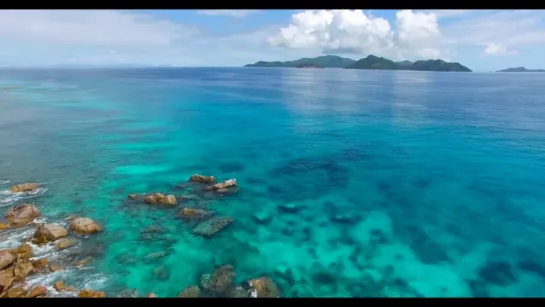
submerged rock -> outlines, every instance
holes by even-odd
[[[157,297],[154,293],[150,293],[148,296],[148,298],[157,298]]]
[[[0,223],[0,231],[1,231],[8,228],[8,225],[3,223]]]
[[[236,179],[230,179],[223,182],[215,184],[209,187],[211,189],[218,190],[230,188],[235,187],[237,186],[237,182]]]
[[[79,260],[76,264],[76,268],[80,268],[89,264],[93,259],[91,256],[89,256],[85,258],[81,260]]]
[[[156,203],[157,201],[154,195],[149,195],[144,198],[144,202],[148,204]]]
[[[165,266],[162,266],[155,268],[153,272],[154,278],[158,280],[159,281],[164,281],[169,279],[170,275],[169,271],[168,270]]]
[[[247,291],[242,287],[240,286],[236,286],[226,293],[226,296],[232,298],[246,298],[249,296]]]
[[[41,241],[45,238],[46,241],[48,241],[52,242],[62,238],[64,238],[68,236],[68,234],[67,230],[63,227],[59,225],[51,224],[41,224],[36,230],[34,234],[34,239],[37,239],[37,241]]]
[[[301,207],[294,203],[288,203],[286,204],[282,204],[277,207],[281,210],[280,211],[288,213],[296,213],[302,209]]]
[[[199,235],[206,237],[210,237],[224,229],[232,223],[235,219],[228,217],[217,217],[200,223],[193,229],[193,233]]]
[[[103,298],[105,297],[105,293],[101,291],[96,291],[88,289],[84,289],[79,292],[78,295],[79,298]]]
[[[13,254],[5,250],[1,250],[0,253],[0,270],[2,270],[10,266],[15,262],[16,258]]]
[[[165,257],[167,256],[167,253],[164,251],[160,251],[158,252],[154,252],[149,254],[144,257],[144,261],[147,262],[152,262]]]
[[[195,174],[191,176],[189,180],[191,182],[197,182],[201,183],[212,184],[216,182],[216,180],[214,176],[207,176],[196,174]]]
[[[9,191],[13,193],[26,192],[32,192],[38,189],[39,187],[39,183],[24,183],[22,184],[16,185],[11,187],[9,190]]]
[[[277,286],[274,282],[273,280],[268,277],[264,276],[261,277],[253,279],[249,282],[250,286],[257,290],[257,297],[266,297],[273,298],[271,297],[277,298],[281,295],[279,290]]]
[[[178,297],[193,298],[201,297],[200,296],[200,290],[199,286],[193,285],[195,286],[191,286],[187,287],[181,291],[178,295]]]
[[[40,216],[40,213],[36,206],[32,204],[22,204],[14,207],[9,210],[5,216],[7,218],[9,227],[21,227],[27,225],[35,219]]]
[[[87,235],[95,233],[102,231],[102,227],[97,224],[96,222],[89,218],[75,218],[70,224],[70,230],[78,234],[83,235]]]
[[[34,286],[28,293],[26,297],[28,298],[32,298],[43,297],[47,292],[47,288],[44,286],[38,285],[40,286]]]
[[[78,243],[79,242],[75,239],[71,238],[67,239],[65,239],[61,240],[56,243],[56,249],[60,251],[61,250],[68,248]]]
[[[183,218],[187,220],[203,220],[211,217],[214,213],[215,212],[200,209],[190,208],[184,208],[181,212],[182,219]]]
[[[218,295],[224,294],[228,289],[229,291],[234,284],[234,280],[236,275],[234,269],[232,265],[223,265],[215,270],[211,276],[209,282],[208,288],[214,293]]]
[[[271,212],[263,210],[259,210],[261,211],[254,212],[252,215],[252,218],[257,222],[260,224],[267,224],[272,219],[272,215]]]

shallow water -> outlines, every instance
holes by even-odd
[[[64,224],[64,218],[73,214],[88,216],[105,225],[104,233],[81,240],[72,250],[95,257],[89,267],[29,277],[30,283],[51,285],[60,278],[79,289],[87,286],[113,297],[133,288],[140,295],[176,296],[185,286],[198,284],[201,273],[210,273],[216,265],[233,264],[239,281],[266,274],[275,280],[286,297],[442,296],[544,296],[545,290],[545,212],[544,201],[545,141],[545,75],[533,74],[456,73],[238,68],[0,71],[0,87],[15,86],[16,90],[0,91],[0,190],[17,183],[38,181],[43,187],[35,196],[0,192],[0,214],[17,203],[36,202],[46,221]],[[129,193],[170,192],[179,197],[191,192],[174,189],[195,173],[214,175],[222,180],[236,177],[240,188],[236,195],[183,202],[178,208],[156,207],[126,200]],[[175,218],[182,206],[196,206],[215,211],[217,215],[234,217],[236,222],[209,240],[190,233],[194,225]],[[0,232],[0,248],[14,247],[33,229]],[[70,249],[59,253],[47,246],[39,251],[55,262],[70,256]],[[151,234],[149,226],[160,226],[161,232]],[[156,274],[158,267],[169,274]]]

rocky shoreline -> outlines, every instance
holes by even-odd
[[[0,222],[0,232],[22,228],[34,228],[34,235],[24,238],[17,248],[0,250],[0,298],[39,298],[52,296],[48,288],[82,298],[101,298],[107,296],[105,292],[88,289],[77,289],[61,280],[54,281],[53,285],[43,284],[28,286],[25,281],[28,276],[39,274],[49,274],[70,268],[80,269],[94,260],[91,254],[78,257],[71,257],[60,263],[50,263],[46,257],[36,258],[32,247],[54,246],[56,251],[65,250],[103,231],[103,226],[89,217],[69,216],[63,220],[69,225],[68,229],[58,223],[36,223],[36,219],[41,218],[41,213],[35,204],[25,203],[10,208],[5,216],[6,222]],[[226,264],[218,267],[209,274],[203,274],[197,284],[184,288],[177,297],[253,297],[281,297],[280,290],[268,276],[256,277],[238,284],[235,283],[236,272],[232,265]],[[227,216],[216,216],[215,212],[194,207],[182,206],[177,218],[193,226],[191,234],[209,239],[226,228],[236,220]],[[215,177],[195,174],[185,183],[177,185],[176,189],[183,190],[191,186],[197,195],[206,196],[227,196],[236,194],[238,190],[236,179],[229,179],[218,183]],[[182,196],[177,198],[175,195],[156,192],[148,194],[130,194],[127,199],[132,203],[153,206],[175,207],[185,202],[192,197]],[[24,183],[13,186],[8,190],[12,193],[34,193],[39,187],[40,183]],[[170,274],[158,268],[155,275],[161,276]],[[157,297],[153,292],[145,297]]]

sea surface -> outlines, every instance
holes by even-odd
[[[16,87],[0,91],[0,214],[16,204],[34,202],[43,213],[39,221],[66,224],[65,218],[73,214],[92,218],[104,226],[104,232],[85,238],[68,250],[56,252],[54,246],[36,247],[34,252],[54,263],[89,255],[94,258],[88,267],[30,276],[27,283],[50,285],[61,279],[79,289],[88,288],[105,291],[108,296],[145,296],[152,291],[160,297],[176,296],[185,287],[198,284],[202,274],[211,273],[217,265],[233,264],[239,282],[264,275],[273,279],[286,297],[545,297],[545,74],[523,73],[466,73],[269,68],[163,68],[157,69],[81,70],[0,70],[0,87]],[[192,174],[215,175],[220,180],[236,178],[240,189],[236,195],[187,199],[172,209],[128,201],[127,194],[160,192],[193,197],[180,187]],[[235,219],[233,224],[209,239],[193,235],[191,224],[177,218],[182,207],[204,208]],[[15,247],[35,230],[31,227],[0,232],[0,249]],[[43,188],[31,195],[8,193],[9,186],[25,182],[40,182]],[[70,295],[52,290],[53,295]]]

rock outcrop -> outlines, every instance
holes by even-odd
[[[249,282],[250,286],[257,290],[257,297],[277,298],[281,296],[280,292],[276,284],[269,277],[264,276],[257,278],[253,279]]]
[[[234,280],[236,275],[234,269],[232,265],[223,265],[215,270],[214,273],[209,276],[209,278],[201,278],[201,287],[211,292],[212,295],[220,296],[224,294],[234,286]]]
[[[15,228],[24,226],[28,224],[41,215],[36,206],[32,204],[22,204],[14,207],[9,210],[5,216],[7,219],[9,227],[13,227]]]
[[[199,235],[206,237],[210,237],[214,235],[224,229],[232,223],[235,219],[228,217],[217,217],[200,223],[193,229],[193,233]]]
[[[56,245],[56,249],[60,251],[61,250],[68,248],[78,243],[79,242],[75,239],[71,238],[67,238],[59,241],[54,245]]]
[[[79,292],[78,295],[79,298],[103,298],[105,297],[105,293],[101,291],[96,291],[88,289],[84,289]]]
[[[47,288],[44,286],[34,286],[28,293],[26,297],[29,298],[36,298],[45,296],[45,295],[47,292]]]
[[[223,182],[215,184],[209,187],[210,189],[217,190],[222,190],[230,188],[233,188],[237,186],[237,182],[236,179],[230,179]]]
[[[178,295],[178,297],[193,298],[201,297],[200,296],[200,290],[199,286],[193,285],[195,286],[191,286],[187,287],[181,291]]]
[[[57,240],[68,236],[68,231],[63,227],[59,225],[51,224],[41,224],[36,230],[33,237],[34,237],[36,243],[41,243],[52,242]]]
[[[87,235],[96,233],[102,231],[102,227],[96,223],[96,222],[89,218],[75,218],[70,224],[70,230],[78,234],[83,235]]]
[[[13,254],[5,250],[1,250],[0,253],[0,270],[2,270],[10,266],[15,262],[16,258]]]
[[[39,188],[39,184],[37,183],[25,183],[17,185],[11,187],[9,190],[9,191],[13,193],[26,192],[32,192],[38,189]]]
[[[167,205],[176,205],[177,203],[175,196],[171,195],[165,195],[161,193],[154,193],[156,194],[146,196],[144,199],[144,203],[150,204],[161,203]]]
[[[194,182],[204,183],[209,184],[213,184],[217,181],[216,180],[214,176],[207,176],[196,174],[195,174],[191,176],[189,181]]]

